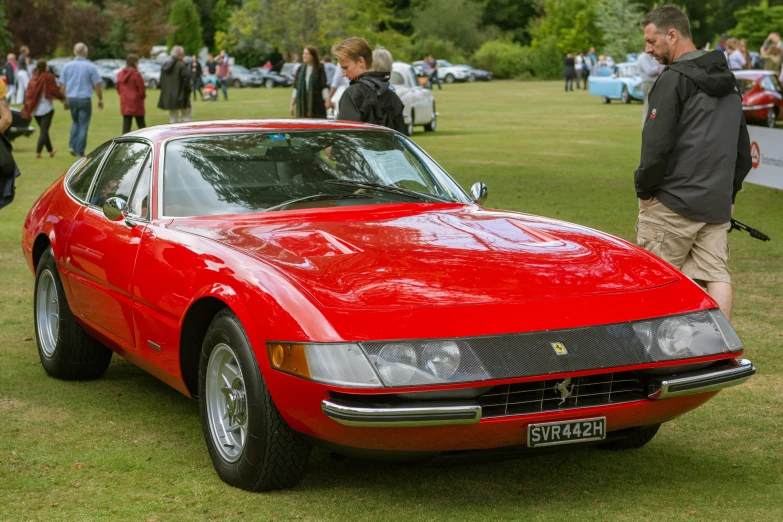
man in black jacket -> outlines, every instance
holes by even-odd
[[[733,295],[728,268],[728,234],[734,201],[751,166],[750,144],[735,78],[729,69],[723,53],[698,51],[692,43],[688,18],[682,11],[672,6],[663,6],[652,11],[641,22],[647,44],[645,51],[666,66],[649,94],[649,113],[643,129],[641,161],[635,176],[636,193],[640,201],[637,235],[638,244],[667,261],[693,279],[705,285],[709,294],[715,299],[726,317],[730,319]]]

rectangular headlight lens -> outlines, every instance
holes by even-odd
[[[270,364],[274,369],[314,380],[320,382],[342,386],[381,387],[381,383],[367,358],[359,345],[355,344],[310,344],[268,343],[267,348]]]

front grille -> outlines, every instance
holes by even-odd
[[[563,402],[562,395],[555,387],[565,379],[537,381],[496,386],[477,398],[482,408],[482,418],[500,417],[612,404],[647,399],[638,372],[627,372],[609,373],[572,378],[568,389],[572,392]]]

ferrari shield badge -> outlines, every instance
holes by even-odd
[[[560,342],[552,342],[551,345],[557,355],[566,355],[569,353],[568,352],[564,344]]]

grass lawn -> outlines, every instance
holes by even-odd
[[[214,473],[202,436],[197,402],[186,398],[116,355],[102,380],[82,383],[56,381],[43,372],[36,352],[32,316],[33,278],[24,264],[19,241],[22,222],[33,201],[73,162],[67,151],[70,118],[58,103],[52,133],[58,157],[34,160],[35,138],[17,140],[15,155],[22,171],[14,204],[0,211],[0,265],[4,277],[0,301],[0,520],[130,519],[135,520],[663,520],[783,520],[783,291],[783,192],[747,184],[737,201],[735,216],[773,236],[767,244],[735,232],[730,237],[736,296],[733,322],[759,372],[748,384],[722,392],[704,407],[664,425],[654,440],[641,450],[613,453],[590,449],[520,460],[455,467],[435,467],[334,460],[316,449],[302,484],[294,490],[254,495],[226,486]],[[640,147],[641,105],[603,104],[582,92],[563,94],[560,83],[494,82],[448,86],[435,93],[440,114],[437,133],[416,132],[415,139],[466,188],[478,180],[489,185],[488,206],[523,211],[577,222],[633,241],[637,205],[632,182]],[[233,89],[230,102],[195,103],[196,119],[286,117],[291,90]],[[87,150],[119,134],[122,125],[115,91],[110,90],[103,113],[94,111]],[[167,122],[167,114],[154,108],[159,95],[155,90],[147,103],[149,125]]]

